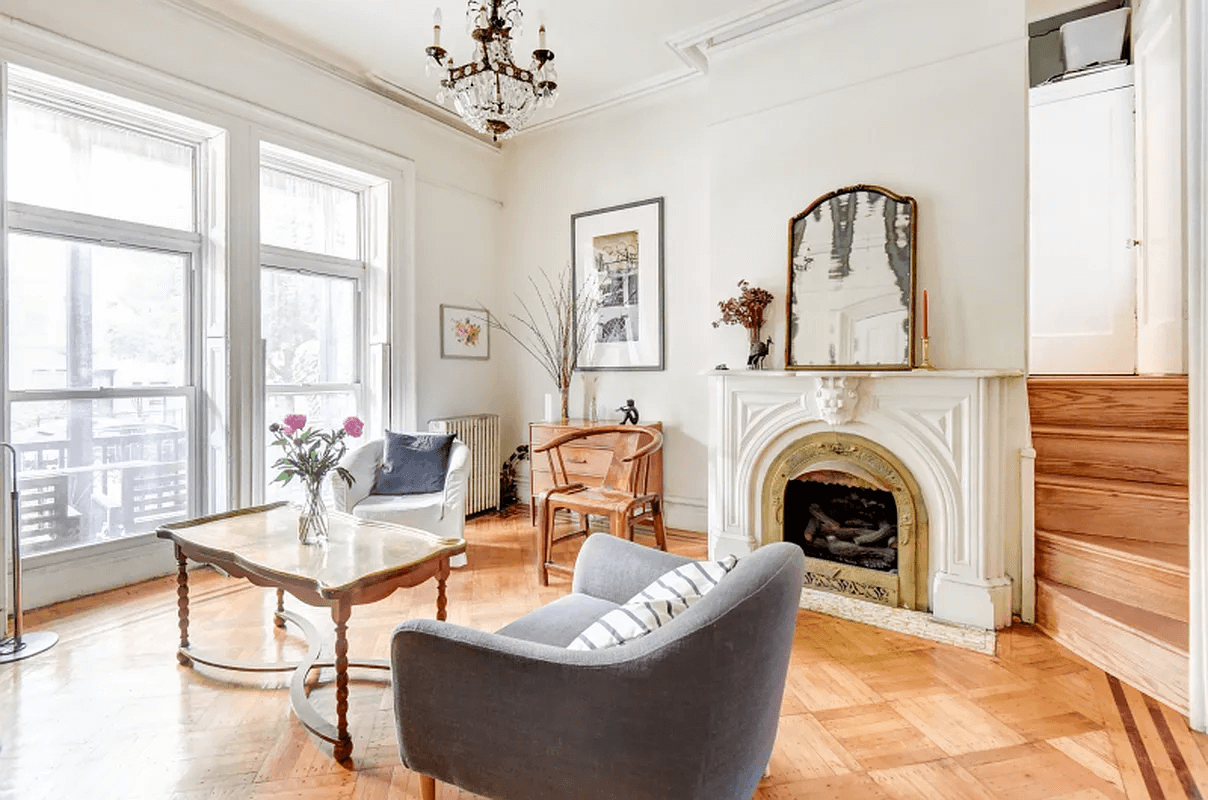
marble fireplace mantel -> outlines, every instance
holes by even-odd
[[[1011,571],[1018,578],[1021,494],[1019,463],[1021,449],[1027,448],[1026,389],[1022,372],[997,370],[826,371],[721,371],[709,372],[711,395],[709,455],[709,544],[711,557],[747,553],[758,547],[764,526],[760,497],[773,460],[806,436],[832,430],[864,437],[890,450],[910,471],[919,486],[930,527],[929,563],[931,610],[937,620],[992,629],[1009,626],[1013,604]]]

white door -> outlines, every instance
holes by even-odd
[[[1134,373],[1136,365],[1136,279],[1134,269],[1134,143],[1132,69],[1125,67],[1030,90],[1030,372],[1034,374]]]
[[[1183,38],[1182,3],[1177,0],[1147,0],[1138,8],[1134,20],[1133,58],[1136,75],[1137,204],[1138,274],[1138,372],[1186,374],[1183,209]]]

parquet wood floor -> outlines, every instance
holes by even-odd
[[[1028,798],[1071,800],[1192,800],[1208,788],[1208,737],[1190,731],[1185,719],[1077,658],[1031,627],[1018,625],[1002,634],[995,658],[802,611],[799,621],[771,774],[756,791],[755,800],[821,798],[1022,800]],[[380,673],[353,671],[350,718],[355,743],[351,770],[332,761],[330,748],[305,731],[289,713],[287,677],[179,667],[174,656],[176,635],[175,578],[166,578],[29,613],[27,627],[57,631],[62,641],[46,655],[0,668],[0,799],[177,800],[380,800],[419,797],[418,779],[397,761],[389,687]],[[526,512],[475,520],[467,527],[470,567],[454,573],[449,583],[450,621],[483,629],[496,628],[569,591],[569,581],[557,576],[543,589],[536,578],[534,533]],[[195,645],[243,659],[287,660],[304,654],[299,636],[272,626],[273,593],[201,568],[191,576],[191,638]],[[355,609],[348,629],[352,654],[386,657],[390,631],[402,618],[435,615],[434,583]],[[335,697],[327,669],[314,690],[317,706],[330,717]],[[704,539],[672,534],[671,550],[703,558]],[[287,599],[287,607],[304,612],[326,631],[328,614]],[[439,800],[463,800],[472,796],[442,784]]]

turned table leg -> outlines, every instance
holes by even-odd
[[[178,616],[178,623],[180,635],[179,646],[182,650],[189,647],[188,630],[189,616],[187,560],[178,544],[175,548],[178,570],[177,576]],[[184,652],[178,651],[177,657],[179,664],[187,666],[191,664],[191,660]]]
[[[274,624],[280,628],[284,628],[286,623],[285,619],[282,615],[284,611],[284,589],[280,588],[276,589],[277,603],[276,612],[274,616]]]
[[[335,656],[336,688],[337,735],[338,741],[333,744],[333,755],[337,761],[343,761],[350,757],[352,750],[352,744],[348,729],[348,700],[349,694],[347,625],[350,615],[350,606],[342,600],[336,602],[332,607],[332,615],[335,626]]]
[[[441,558],[440,566],[437,575],[438,588],[437,605],[437,613],[436,618],[440,621],[446,621],[447,617],[447,606],[446,583],[451,571],[448,555]]]

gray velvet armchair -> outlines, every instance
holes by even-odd
[[[430,777],[497,800],[559,799],[597,800],[749,800],[768,763],[774,744],[803,578],[804,560],[800,547],[785,543],[770,544],[743,558],[712,592],[665,626],[631,643],[601,651],[572,651],[565,648],[588,625],[687,559],[598,533],[586,541],[576,563],[572,592],[492,634],[423,618],[404,622],[393,631],[391,652],[397,732],[402,763],[425,776],[425,796],[432,792]]]

